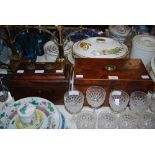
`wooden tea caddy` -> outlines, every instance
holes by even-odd
[[[63,102],[64,94],[69,88],[69,83],[67,77],[67,71],[66,66],[63,62],[47,63],[36,63],[35,65],[35,69],[31,70],[30,70],[26,67],[30,64],[27,62],[22,62],[14,68],[12,73],[8,75],[8,81],[9,89],[12,95],[15,99],[16,100],[27,97],[32,96],[42,97],[51,101],[55,104],[62,104]]]

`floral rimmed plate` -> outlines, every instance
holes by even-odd
[[[2,114],[0,116],[0,128],[15,128],[15,129],[17,128],[15,124],[15,118],[18,116],[17,111],[21,104],[25,103],[29,103],[35,105],[37,110],[41,111],[43,115],[44,119],[42,125],[41,124],[40,128],[49,128],[48,125],[49,125],[48,120],[48,116],[51,115],[54,121],[53,120],[52,128],[56,128],[55,129],[59,128],[60,124],[60,114],[59,112],[53,103],[45,99],[38,97],[28,97],[19,100],[11,104],[5,109],[3,109]]]
[[[47,41],[49,42],[45,43],[44,48],[44,53],[47,54],[55,56],[57,56],[59,52],[58,48],[58,44],[57,46],[53,41]],[[70,42],[65,43],[64,49],[64,53],[65,55],[70,53],[72,49],[73,42],[69,41]]]
[[[128,54],[128,49],[126,45],[119,42],[113,39],[104,37],[91,37],[93,38],[88,38],[81,41],[77,42],[73,45],[73,54],[83,58],[123,58],[127,56]]]

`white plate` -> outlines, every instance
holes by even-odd
[[[58,45],[57,45],[52,41],[47,41],[49,42],[45,43],[44,48],[44,53],[47,54],[57,56],[59,51],[58,50]],[[72,43],[71,41],[67,43],[64,48],[64,53],[65,55],[70,53],[72,49],[73,41]]]
[[[154,74],[155,76],[155,55],[154,55],[151,60],[151,67]]]
[[[153,56],[151,60],[147,65],[146,68],[152,80],[155,82],[155,56]]]

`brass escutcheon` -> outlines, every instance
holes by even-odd
[[[113,71],[116,70],[116,66],[114,65],[107,65],[106,64],[105,69],[109,71]]]

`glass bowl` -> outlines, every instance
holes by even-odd
[[[155,113],[155,93],[153,93],[149,101],[151,101],[149,103],[149,107],[151,111]]]
[[[4,77],[0,77],[0,102],[4,102],[8,100],[7,99],[9,98],[8,90],[7,87],[3,84],[2,79]]]
[[[98,86],[91,86],[87,89],[86,94],[86,98],[88,103],[92,108],[96,108],[100,107],[103,103],[105,99],[106,93],[106,92],[102,87]]]
[[[131,92],[129,105],[131,110],[132,111],[137,114],[139,114],[143,113],[147,111],[149,107],[149,103],[147,101],[147,94],[141,91],[134,91],[132,94]]]
[[[111,91],[109,99],[109,103],[112,110],[115,112],[119,113],[125,110],[128,104],[129,100],[129,96],[125,91],[121,90],[114,90],[112,91]]]
[[[113,129],[117,128],[117,119],[115,115],[111,113],[105,112],[104,113],[103,111],[99,113],[98,118],[98,128],[101,129]]]
[[[1,90],[0,93],[0,102],[3,102],[7,101],[8,97],[9,97],[8,93],[9,92],[5,90]]]
[[[137,118],[135,114],[131,112],[125,112],[121,114],[120,115],[118,119],[118,127],[121,129],[133,129],[137,128]]]
[[[96,128],[96,122],[97,118],[95,113],[90,111],[82,111],[77,117],[76,125],[78,129],[92,129]]]
[[[155,129],[155,115],[151,113],[146,112],[145,114],[141,115],[138,121],[138,128],[143,129]]]
[[[72,91],[67,91],[64,96],[64,101],[65,107],[68,112],[72,114],[75,114],[81,111],[82,108],[84,103],[84,96],[82,92],[78,91],[73,91],[77,93],[72,94],[70,92]]]

